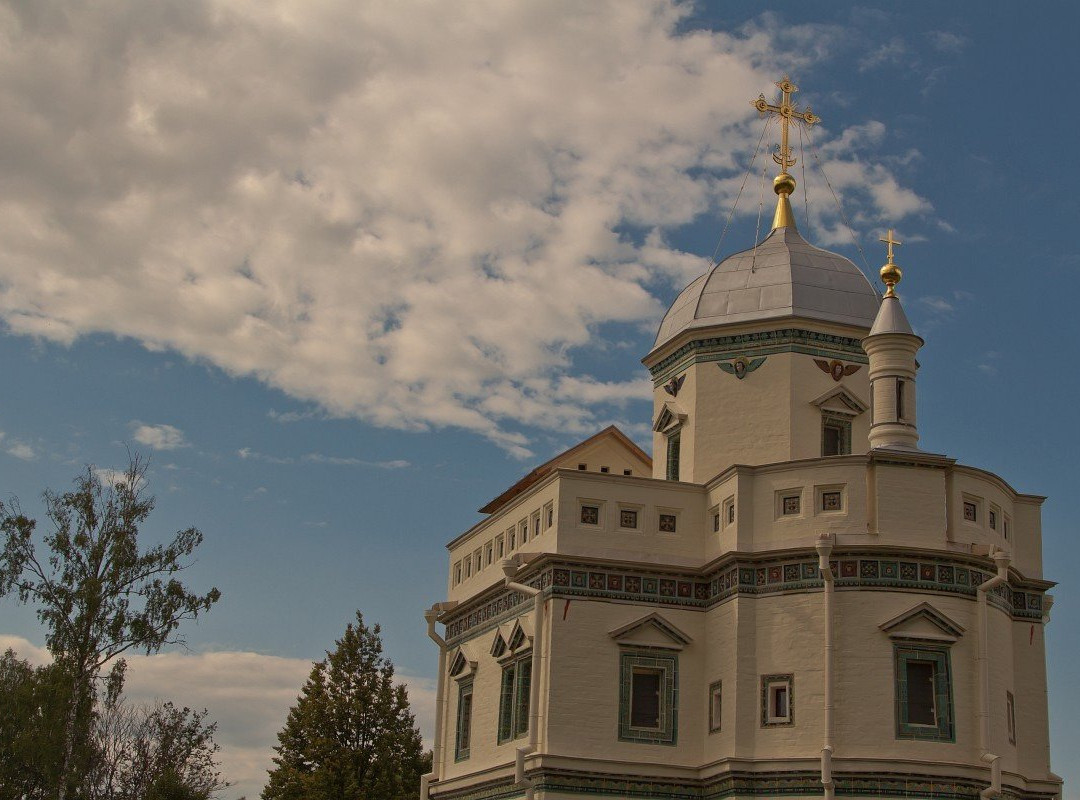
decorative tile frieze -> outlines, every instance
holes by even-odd
[[[601,773],[548,769],[529,772],[536,790],[552,794],[599,798],[640,798],[644,800],[723,800],[735,798],[821,795],[820,772],[811,770],[776,772],[731,772],[706,780],[636,778],[625,774]],[[836,796],[907,798],[911,800],[976,800],[987,783],[963,778],[899,773],[848,773],[833,771]],[[511,778],[498,781],[488,781],[446,792],[434,784],[431,791],[432,800],[500,800],[523,797],[523,789],[514,786]],[[1002,795],[1009,800],[1052,800],[1055,794],[1048,792],[1024,791],[1006,784]]]
[[[686,364],[704,361],[725,361],[752,353],[756,356],[768,355],[773,353],[792,352],[832,359],[839,356],[846,361],[867,364],[868,360],[862,348],[860,340],[801,329],[788,328],[777,330],[729,336],[698,339],[684,345],[649,370],[658,386],[685,368]]]
[[[817,558],[808,554],[802,558],[754,562],[747,560],[727,564],[705,575],[609,568],[561,562],[551,564],[529,582],[559,598],[590,597],[706,609],[738,595],[758,595],[821,589]],[[946,558],[901,560],[894,556],[857,555],[842,556],[830,561],[838,590],[877,588],[907,589],[975,597],[978,586],[993,574]],[[449,618],[446,639],[453,642],[486,632],[504,620],[521,614],[526,597],[508,590]],[[1042,593],[1003,585],[990,592],[989,602],[1018,619],[1042,619]]]

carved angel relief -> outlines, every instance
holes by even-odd
[[[764,363],[767,357],[760,357],[750,360],[740,357],[730,362],[718,362],[718,367],[723,371],[734,376],[741,381],[747,374],[756,370]]]
[[[814,363],[824,372],[830,375],[834,381],[840,381],[843,377],[852,375],[860,369],[862,365],[854,364],[846,365],[837,360],[828,361],[821,359],[814,359]]]
[[[682,386],[685,380],[685,374],[680,376],[671,378],[663,387],[666,392],[673,397],[676,397]]]

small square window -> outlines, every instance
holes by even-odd
[[[581,524],[592,525],[599,525],[599,507],[592,505],[581,505]]]
[[[638,511],[630,509],[620,509],[620,527],[630,529],[637,529],[638,525]]]
[[[672,514],[667,514],[661,513],[659,516],[659,530],[663,533],[675,533],[676,531],[677,522],[676,515]]]
[[[782,502],[782,511],[783,515],[796,515],[800,514],[801,508],[801,499],[800,495],[788,495],[783,497]]]
[[[823,511],[827,512],[832,511],[842,511],[842,493],[839,491],[826,491],[821,494],[822,500],[821,507]]]
[[[610,468],[607,466],[601,466],[600,468],[600,472],[605,474],[610,472]]]
[[[632,469],[624,469],[623,471],[623,475],[626,476],[632,476],[633,472],[632,473]]]
[[[721,730],[722,710],[722,682],[718,681],[710,685],[709,692],[709,732],[712,733]]]
[[[579,463],[576,468],[581,471],[585,471],[587,468],[587,464],[583,463]]]
[[[761,725],[767,727],[789,725],[793,724],[793,675],[767,675],[762,677],[762,712]]]
[[[963,506],[964,521],[977,522],[977,503],[969,501],[964,501]]]

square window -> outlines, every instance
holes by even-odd
[[[782,498],[782,513],[786,516],[800,514],[801,508],[801,499],[800,495],[787,495]]]
[[[620,527],[630,529],[637,529],[638,525],[638,514],[637,510],[627,509],[620,509]]]
[[[970,501],[963,501],[963,513],[965,521],[977,522],[977,503]]]
[[[599,525],[599,507],[592,505],[582,505],[580,518],[582,524],[589,525]]]
[[[895,645],[896,712],[897,738],[939,741],[954,741],[952,714],[952,692],[948,651],[944,649],[911,645]]]
[[[676,515],[672,514],[667,514],[661,513],[659,516],[659,531],[663,533],[675,533],[676,531],[677,522]]]
[[[822,511],[828,512],[831,511],[842,511],[842,493],[839,491],[826,491],[821,494],[822,500],[821,505]]]
[[[722,682],[718,681],[711,684],[709,690],[709,733],[721,730],[722,708]]]
[[[765,727],[793,725],[793,677],[790,673],[783,675],[766,675],[762,677],[762,688],[761,692],[762,710],[761,724]]]
[[[623,652],[620,657],[619,690],[619,740],[658,744],[675,744],[677,739],[678,677],[678,655],[651,649],[650,650]]]
[[[623,475],[626,476],[632,476],[633,472],[632,473],[632,469],[624,469],[623,471]]]
[[[607,466],[601,466],[600,468],[600,472],[603,473],[609,473],[611,469]]]
[[[587,464],[583,463],[579,463],[576,468],[581,471],[585,471],[587,468]]]

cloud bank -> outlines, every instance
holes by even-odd
[[[761,127],[747,99],[775,89],[777,51],[797,42],[803,63],[824,56],[832,30],[813,26],[780,28],[770,16],[736,33],[681,30],[688,7],[665,0],[638,3],[557,1],[440,3],[325,0],[158,0],[77,4],[45,0],[0,5],[0,136],[5,141],[4,180],[0,185],[0,317],[10,331],[66,344],[93,332],[129,338],[259,380],[334,415],[400,429],[452,426],[476,432],[521,458],[529,455],[530,430],[586,433],[641,388],[638,380],[570,391],[576,354],[604,323],[655,324],[663,308],[654,293],[679,288],[705,268],[704,261],[668,247],[663,233],[730,203]],[[928,207],[887,172],[850,159],[839,163],[836,182],[866,196],[865,217],[916,213]],[[178,441],[159,427],[145,435],[166,448]]]

